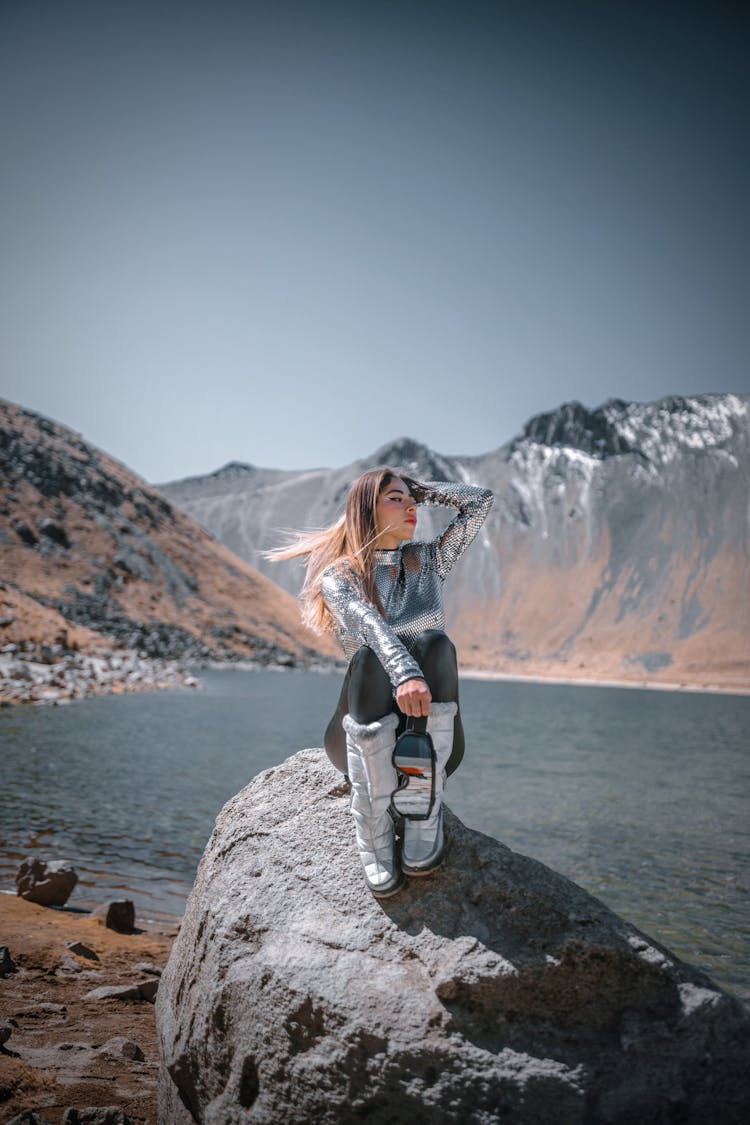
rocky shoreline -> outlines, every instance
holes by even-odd
[[[93,695],[158,689],[180,686],[188,688],[197,686],[199,681],[178,662],[152,658],[128,649],[101,649],[86,653],[67,650],[58,645],[17,645],[9,644],[0,649],[0,706],[26,703],[43,704],[63,703]]]
[[[62,704],[96,695],[177,688],[194,689],[200,687],[200,680],[195,673],[195,664],[155,657],[130,649],[100,649],[88,652],[71,651],[60,645],[9,644],[0,648],[0,708],[20,704]],[[198,667],[226,668],[233,667],[251,670],[270,668],[281,670],[303,667],[310,670],[332,668],[341,663],[333,660],[302,661],[281,650],[264,653],[262,659],[241,659],[230,661],[203,660]]]

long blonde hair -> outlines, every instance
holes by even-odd
[[[344,513],[332,525],[319,531],[294,533],[291,542],[286,546],[264,552],[264,557],[276,561],[307,556],[306,576],[300,595],[303,622],[318,633],[333,632],[336,624],[321,594],[321,579],[325,570],[332,565],[343,562],[347,563],[360,583],[366,597],[382,610],[374,582],[373,563],[377,534],[375,515],[376,502],[381,493],[393,479],[401,479],[408,483],[408,479],[391,467],[381,467],[367,471],[352,482],[349,489]]]

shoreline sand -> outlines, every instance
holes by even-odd
[[[694,692],[708,694],[725,694],[743,696],[750,696],[750,685],[727,685],[700,682],[696,683],[647,680],[629,680],[598,677],[578,677],[550,676],[538,674],[504,673],[480,669],[460,668],[460,678],[491,681],[548,684],[585,687],[608,687],[677,692]]]
[[[118,1105],[134,1124],[153,1125],[157,1115],[158,1051],[153,1002],[89,998],[88,993],[103,986],[119,986],[157,979],[167,960],[181,920],[164,915],[150,922],[137,917],[135,933],[121,934],[106,928],[102,918],[75,908],[48,908],[27,902],[13,893],[0,892],[0,944],[7,946],[17,970],[5,976],[0,985],[0,1026],[11,1032],[0,1052],[0,1102],[4,1121],[25,1111],[36,1111],[52,1125],[59,1125],[66,1109]],[[97,959],[69,948],[78,941]],[[143,1057],[141,1061],[127,1042],[137,1045]]]

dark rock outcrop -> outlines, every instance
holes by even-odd
[[[65,528],[60,524],[48,518],[40,520],[39,527],[39,532],[67,550],[70,546],[70,542]]]
[[[175,1125],[197,1121],[211,1125],[373,1122],[378,1125],[468,1122],[484,1125],[675,1123],[699,1125],[741,1122],[750,1109],[747,1075],[750,1018],[741,1004],[563,877],[448,816],[449,845],[445,866],[427,879],[413,879],[396,897],[378,902],[364,889],[345,788],[321,751],[305,751],[259,776],[224,807],[209,841],[157,996],[157,1023],[161,1043],[160,1120]]]
[[[78,876],[74,868],[64,861],[51,861],[47,862],[35,857],[30,857],[21,863],[16,876],[16,887],[18,895],[28,901],[47,906],[64,906],[78,882]]]
[[[597,409],[589,409],[575,401],[563,404],[557,409],[534,416],[525,424],[521,441],[526,440],[543,445],[578,449],[594,457],[603,458],[638,451],[632,440],[622,433],[616,422],[627,411],[628,403],[614,399]]]
[[[24,543],[30,546],[35,546],[38,542],[38,537],[25,521],[21,520],[14,520],[11,525],[18,536]]]
[[[17,972],[17,967],[10,954],[8,947],[4,945],[0,947],[0,977],[5,977]]]

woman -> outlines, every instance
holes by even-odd
[[[330,760],[349,777],[352,792],[351,807],[366,883],[376,898],[397,892],[405,874],[424,875],[438,867],[443,857],[442,794],[445,776],[453,772],[463,756],[464,740],[458,708],[458,677],[455,650],[446,634],[441,587],[452,566],[478,533],[494,500],[489,490],[469,485],[418,481],[385,466],[365,473],[350,485],[344,516],[323,532],[298,535],[290,546],[268,553],[275,560],[308,555],[306,578],[301,595],[304,622],[318,631],[336,632],[350,661],[336,712],[326,730],[325,745]],[[436,751],[435,799],[428,816],[404,818],[400,861],[397,853],[390,798],[400,783],[392,759],[395,741],[409,718],[425,724]],[[418,505],[446,505],[458,511],[450,525],[432,542],[412,542]]]

